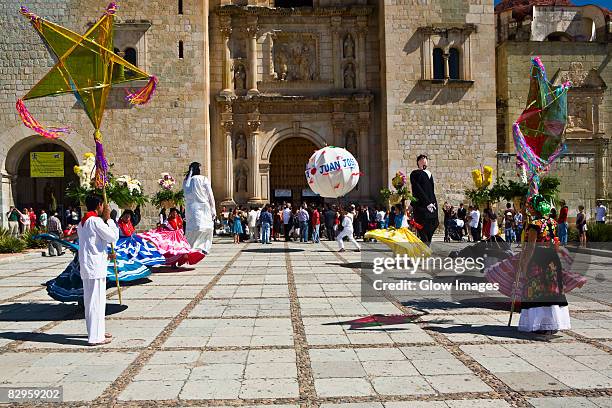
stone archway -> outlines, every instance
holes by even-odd
[[[61,212],[66,206],[74,204],[66,197],[64,193],[69,183],[78,181],[78,177],[74,174],[73,169],[79,162],[73,150],[67,144],[60,140],[50,140],[35,136],[31,136],[20,141],[11,147],[6,154],[4,162],[4,171],[10,180],[9,196],[11,197],[11,204],[21,208],[27,207],[37,210],[44,209],[48,211],[54,208]],[[31,152],[62,152],[64,157],[64,177],[31,177],[30,168],[30,156]]]
[[[258,156],[259,160],[259,171],[258,178],[263,202],[274,202],[275,198],[270,176],[272,164],[271,159],[272,154],[276,147],[291,139],[297,139],[297,141],[304,141],[310,144],[308,154],[294,160],[301,160],[301,162],[296,162],[300,167],[300,174],[304,182],[303,186],[299,190],[307,188],[305,180],[304,171],[307,162],[314,150],[321,148],[327,145],[326,140],[314,130],[300,126],[300,122],[295,122],[293,127],[287,127],[281,130],[277,131],[265,140]],[[299,200],[300,196],[296,194]],[[296,175],[298,170],[295,170]],[[298,190],[296,185],[296,191]]]
[[[269,172],[270,178],[270,195],[271,201],[276,202],[286,201],[295,203],[303,201],[304,197],[303,194],[304,190],[309,190],[306,181],[304,173],[305,166],[312,154],[318,148],[313,142],[303,137],[291,137],[283,140],[274,147],[270,155],[270,168]]]

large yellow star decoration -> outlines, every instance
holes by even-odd
[[[102,189],[106,183],[108,166],[102,146],[100,127],[108,95],[113,85],[136,80],[148,80],[148,84],[137,92],[128,94],[126,98],[130,103],[141,105],[149,101],[155,90],[158,81],[156,77],[148,74],[113,52],[113,20],[117,7],[115,3],[110,3],[99,20],[82,35],[41,18],[24,7],[20,9],[21,14],[27,17],[57,61],[55,65],[23,98],[17,101],[16,108],[24,124],[37,133],[47,138],[55,139],[68,132],[69,128],[46,128],[35,119],[26,108],[23,101],[42,97],[73,93],[84,108],[95,129],[94,136],[96,147],[96,185]]]

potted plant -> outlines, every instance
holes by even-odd
[[[176,192],[173,189],[176,183],[175,179],[168,173],[161,173],[161,177],[158,182],[160,189],[151,199],[151,203],[158,208],[164,208],[168,209],[174,207],[182,205],[184,202],[183,190]]]
[[[109,178],[108,191],[109,200],[114,202],[122,209],[134,209],[138,206],[144,205],[147,201],[147,197],[143,194],[140,181],[127,175],[123,175],[116,178]]]

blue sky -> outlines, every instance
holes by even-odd
[[[576,5],[594,4],[597,5],[608,8],[612,8],[612,0],[573,0],[572,2]],[[497,4],[502,0],[495,0],[495,4]]]

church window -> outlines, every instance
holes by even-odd
[[[440,48],[434,48],[433,53],[433,79],[438,80],[443,80],[445,77],[444,61],[443,50]]]
[[[178,44],[178,57],[179,59],[183,59],[184,57],[184,45],[182,40],[180,40]]]
[[[178,14],[181,15],[183,14],[183,0],[178,0]]]
[[[137,66],[137,53],[135,49],[131,47],[129,47],[125,49],[125,55],[124,59],[134,65]]]
[[[448,61],[448,67],[449,79],[460,79],[460,59],[459,50],[456,48],[450,48],[449,52]]]

